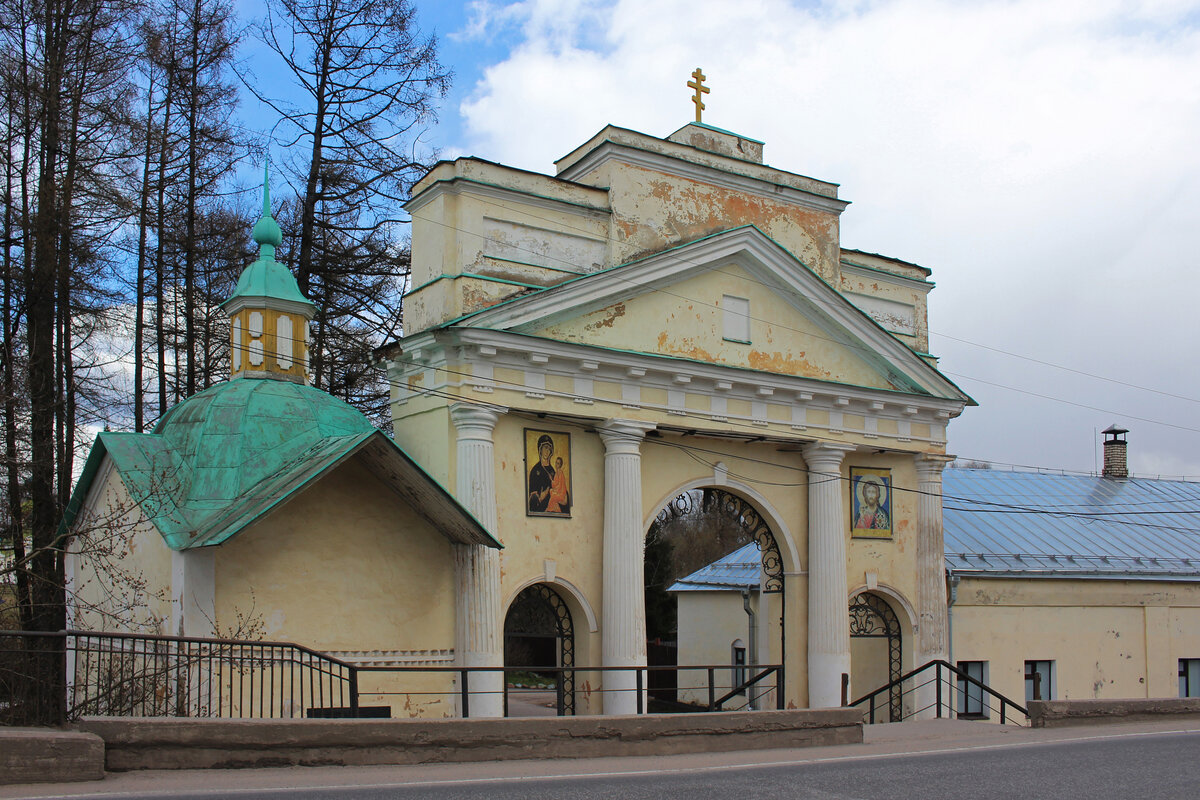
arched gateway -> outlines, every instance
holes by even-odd
[[[719,676],[719,695],[755,674],[745,666],[782,661],[786,648],[781,646],[778,657],[765,655],[773,650],[768,643],[776,632],[783,642],[783,564],[776,536],[756,508],[747,500],[723,488],[708,487],[689,490],[674,497],[658,514],[648,530],[645,557],[647,655],[650,666],[676,666],[702,663],[743,665]],[[746,618],[729,630],[695,621],[695,604],[682,604],[679,598],[694,592],[714,589],[741,591]],[[668,709],[673,702],[702,703],[708,688],[690,685],[698,679],[699,671],[677,673],[670,670],[651,670],[648,676],[650,698],[664,703]],[[756,704],[754,697],[770,690],[765,682],[745,697],[747,703]],[[765,595],[779,595],[777,600],[769,602]]]
[[[852,598],[849,608],[853,689],[856,696],[862,696],[899,678],[902,673],[902,628],[896,613],[884,598],[871,592],[864,592]],[[901,687],[897,685],[889,692],[889,721],[895,722],[903,720],[903,697]]]
[[[570,610],[561,595],[549,585],[541,583],[528,586],[518,594],[507,612],[504,628],[504,656],[506,671],[521,669],[536,672],[552,666],[561,670],[546,671],[545,677],[553,681],[556,695],[556,711],[559,716],[575,715],[575,687],[574,672],[569,669],[575,665],[575,649],[574,626]]]

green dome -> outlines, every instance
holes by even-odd
[[[318,389],[294,382],[251,378],[233,378],[201,392],[168,410],[152,432],[162,438],[169,449],[191,467],[185,502],[189,512],[222,509],[253,488],[300,465],[326,443],[375,431],[373,424],[354,407]]]

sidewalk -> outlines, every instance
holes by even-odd
[[[400,785],[420,783],[448,783],[560,776],[650,772],[689,771],[787,763],[794,764],[877,758],[953,750],[980,749],[1169,732],[1200,733],[1200,723],[1186,720],[1100,724],[1034,729],[955,720],[926,721],[866,726],[864,744],[668,756],[492,762],[358,767],[293,767],[268,769],[149,771],[110,774],[103,781],[65,784],[44,784],[0,787],[0,798],[40,798],[147,792],[204,792],[216,797],[236,796],[238,790]]]

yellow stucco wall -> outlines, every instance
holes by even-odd
[[[1055,661],[1054,699],[1172,697],[1178,694],[1178,659],[1200,657],[1200,584],[1137,581],[963,578],[952,610],[953,658],[957,661],[987,661],[991,686],[1021,704],[1025,699],[1024,667],[1026,659]]]
[[[71,586],[68,599],[71,617],[67,624],[82,630],[109,631],[128,631],[169,634],[167,623],[170,617],[171,551],[131,497],[118,472],[107,468],[109,461],[98,474],[81,515],[73,529],[75,533],[69,546],[75,574],[68,576]]]
[[[262,613],[264,634],[324,650],[434,650],[454,648],[454,569],[450,543],[402,502],[356,460],[351,460],[266,518],[219,548],[216,558],[215,605],[218,625],[227,627],[238,614]]]
[[[564,323],[550,325],[535,332],[539,337],[592,344],[601,338],[605,347],[676,356],[692,360],[877,388],[892,389],[882,375],[862,358],[861,352],[834,340],[835,336],[798,310],[774,287],[768,286],[739,266],[729,263],[670,285],[661,291],[648,292]],[[733,341],[725,338],[723,301],[726,295],[750,300],[750,342]]]
[[[604,173],[613,211],[614,263],[625,263],[643,255],[743,225],[755,225],[804,263],[828,281],[835,282],[838,274],[839,234],[838,216],[831,212],[806,209],[785,201],[775,200],[704,182],[626,164],[614,164]]]

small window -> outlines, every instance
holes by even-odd
[[[290,369],[292,365],[293,343],[293,329],[292,320],[287,314],[282,314],[277,319],[276,336],[277,362],[280,368],[285,370]]]
[[[739,639],[732,644],[732,662],[734,666],[731,677],[733,689],[743,685],[747,679],[746,664],[746,649],[742,641]],[[744,689],[740,693],[745,694]]]
[[[248,333],[251,338],[248,349],[248,359],[250,364],[254,366],[262,366],[264,359],[264,347],[262,339],[263,329],[263,316],[261,312],[253,311],[249,314],[248,325]]]
[[[233,371],[240,371],[242,367],[242,352],[243,348],[242,339],[242,326],[240,318],[235,317],[232,322],[232,350],[231,354]]]
[[[724,332],[723,336],[725,340],[742,343],[750,343],[750,304],[749,299],[726,295],[722,298],[722,306],[724,310]]]
[[[1026,702],[1034,700],[1051,700],[1055,699],[1054,674],[1054,661],[1045,660],[1025,661],[1025,696]]]
[[[958,716],[962,718],[975,719],[984,719],[988,718],[989,705],[982,687],[970,681],[959,676],[957,702]],[[959,661],[957,665],[959,669],[975,681],[986,685],[988,678],[988,662],[982,661]]]
[[[1200,697],[1200,657],[1191,659],[1179,659],[1179,697],[1184,698],[1193,698]]]

